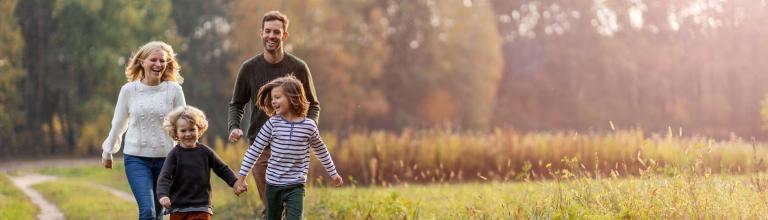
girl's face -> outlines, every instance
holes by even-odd
[[[146,80],[150,82],[154,82],[158,83],[161,82],[161,78],[166,69],[168,60],[167,55],[165,51],[159,50],[155,50],[149,54],[146,58],[141,61],[141,65],[144,71]]]
[[[196,147],[196,143],[199,137],[199,134],[197,126],[185,119],[179,118],[176,122],[176,134],[179,139],[179,144],[183,147],[188,148],[192,148]]]
[[[283,90],[282,86],[274,87],[271,91],[271,104],[274,110],[275,110],[275,114],[280,115],[287,117],[291,117],[293,116],[289,99],[285,94]]]

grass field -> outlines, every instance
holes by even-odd
[[[682,177],[634,179],[579,179],[560,182],[504,183],[482,183],[450,185],[402,186],[382,188],[347,188],[340,190],[317,188],[309,190],[305,203],[307,207],[305,213],[309,218],[328,219],[517,219],[523,218],[548,219],[590,218],[607,219],[627,218],[636,219],[754,219],[762,217],[768,210],[765,199],[766,193],[754,190],[745,178],[712,176],[705,178],[686,178]]]
[[[747,219],[762,218],[768,211],[768,179],[765,161],[768,155],[764,144],[734,138],[718,141],[702,137],[687,137],[669,133],[665,136],[643,134],[639,131],[618,131],[604,134],[542,133],[519,134],[513,131],[499,131],[489,134],[462,134],[436,130],[423,132],[349,134],[343,137],[332,135],[324,137],[347,184],[340,189],[325,187],[327,177],[317,164],[313,165],[306,193],[304,214],[309,219],[508,219],[529,218],[560,219],[579,218],[602,219],[630,218],[679,219],[719,219],[726,218]],[[87,192],[88,184],[99,184],[130,192],[125,176],[122,161],[115,161],[115,170],[107,170],[95,165],[71,168],[46,168],[38,172],[65,178],[62,183],[37,186],[55,201],[66,214],[87,207],[107,213],[122,213],[122,217],[135,215],[135,205],[129,201],[127,207],[100,206],[109,195],[96,196],[92,199],[74,200],[69,198],[75,192]],[[250,192],[239,197],[234,196],[230,188],[213,176],[213,202],[216,219],[254,219],[261,208],[252,178],[249,178]],[[226,146],[220,141],[215,141],[216,152],[236,170],[245,147],[242,143]]]
[[[453,184],[405,184],[376,187],[349,186],[336,189],[315,184],[307,187],[304,213],[307,219],[444,219],[589,218],[611,219],[620,218],[704,219],[741,218],[751,219],[759,218],[768,212],[767,189],[768,177],[756,175],[731,175],[684,173],[673,175],[649,171],[638,177],[612,177],[592,178],[559,172],[560,178],[548,181],[499,182],[493,181]],[[101,191],[87,188],[85,181],[105,182],[113,177],[99,173],[108,171],[94,166],[87,167],[46,170],[46,174],[64,176],[70,175],[69,180],[48,183],[35,187],[43,192],[46,197],[53,199],[67,216],[74,216],[81,210],[91,210],[96,213],[121,213],[120,217],[136,214],[133,202],[121,205],[109,205],[114,198],[107,200],[111,195]],[[260,206],[255,188],[240,197],[235,197],[222,182],[214,178],[214,209],[216,219],[253,219]],[[74,173],[91,174],[80,176],[70,176]],[[89,195],[87,199],[79,199],[81,195]],[[89,216],[76,216],[80,220]],[[66,199],[76,195],[78,199]],[[117,185],[126,183],[118,180]]]
[[[686,136],[679,132],[670,132],[665,135],[647,134],[639,130],[621,130],[605,133],[548,132],[534,133],[521,133],[511,130],[498,130],[488,133],[460,133],[444,130],[435,129],[423,131],[406,130],[400,133],[376,132],[364,132],[341,135],[330,133],[323,135],[340,172],[354,183],[364,185],[380,185],[407,183],[458,183],[470,181],[521,181],[525,179],[540,180],[553,178],[549,173],[553,170],[572,169],[574,165],[594,176],[616,174],[623,176],[637,176],[652,163],[670,175],[681,172],[680,168],[695,165],[699,172],[742,174],[767,171],[764,161],[768,156],[768,145],[735,137],[725,140],[718,140],[697,136]],[[238,167],[247,146],[243,143],[225,144],[220,140],[214,140],[210,146],[216,146],[216,152],[231,165]],[[326,174],[314,158],[309,178],[323,178]]]
[[[33,219],[38,211],[36,206],[30,202],[20,189],[17,189],[6,175],[0,172],[0,219]]]
[[[72,180],[56,180],[34,185],[33,188],[38,191],[48,200],[54,203],[62,212],[66,219],[135,219],[137,216],[136,206],[134,202],[119,199],[107,191],[92,187],[87,182]]]
[[[308,187],[305,202],[305,216],[310,219],[477,219],[594,217],[599,218],[644,218],[687,219],[758,218],[768,211],[765,189],[759,189],[757,179],[746,176],[723,176],[719,175],[697,176],[680,175],[671,177],[653,175],[648,177],[626,178],[605,178],[599,179],[575,178],[552,181],[509,183],[490,182],[482,183],[417,185],[402,185],[386,187],[346,187],[338,189],[314,186]],[[91,210],[98,213],[128,213],[134,214],[133,204],[102,206],[110,195],[83,188],[83,183],[75,181],[45,183],[38,187],[48,197],[52,197],[68,217],[73,215],[70,210]],[[232,196],[228,188],[216,183],[214,209],[218,219],[247,219],[255,217],[254,208],[258,208],[256,201],[257,195],[252,191],[240,198]],[[79,196],[84,193],[93,199],[65,199],[75,193]]]

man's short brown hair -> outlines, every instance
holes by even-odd
[[[289,25],[289,21],[288,17],[284,14],[280,12],[275,10],[276,11],[270,11],[264,14],[263,18],[262,19],[262,30],[264,27],[265,22],[270,21],[277,20],[282,22],[283,24],[283,31],[287,30]]]

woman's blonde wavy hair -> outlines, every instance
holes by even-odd
[[[166,43],[161,41],[152,41],[139,48],[139,50],[134,53],[126,67],[125,74],[129,82],[139,80],[145,77],[144,69],[141,65],[141,61],[147,58],[152,52],[161,51],[165,52],[168,57],[166,57],[167,61],[166,67],[161,77],[161,82],[166,81],[174,81],[180,84],[183,84],[183,77],[181,77],[180,72],[181,67],[176,60],[176,55],[174,52],[172,47]]]

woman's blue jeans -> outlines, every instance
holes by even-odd
[[[162,219],[162,207],[159,202],[156,193],[157,183],[165,158],[154,158],[124,155],[124,162],[126,175],[130,186],[138,205],[140,220],[151,220]]]

